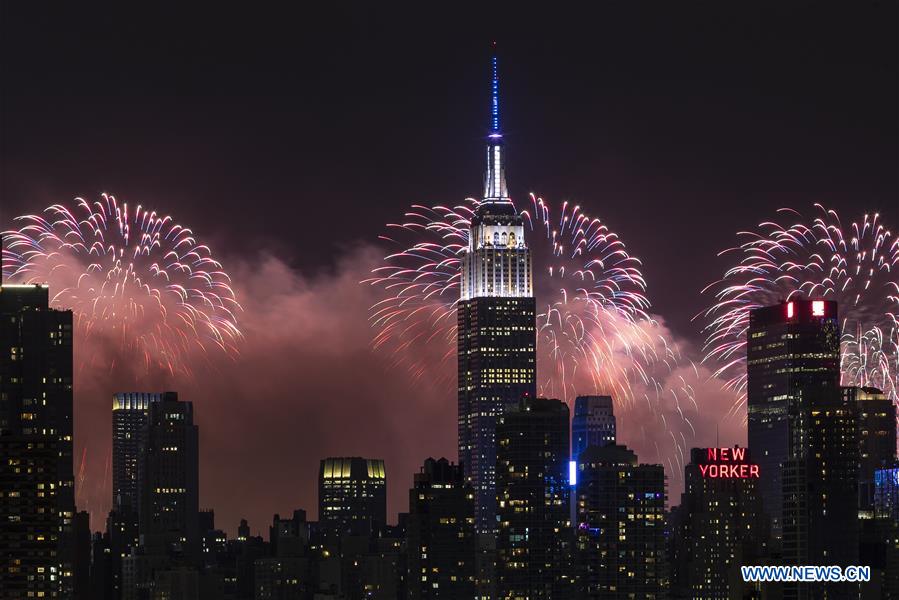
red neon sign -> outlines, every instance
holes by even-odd
[[[789,302],[788,304],[787,302],[787,317],[789,318],[793,318],[794,314],[794,306],[793,302]]]
[[[746,448],[733,447],[735,448],[707,448],[707,463],[698,465],[702,478],[749,479],[756,479],[760,477],[759,470],[759,465],[746,462]]]

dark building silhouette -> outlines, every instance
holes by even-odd
[[[420,473],[415,474],[413,486],[409,493],[409,512],[407,530],[408,583],[409,599],[436,599],[475,598],[476,550],[474,507],[474,490],[465,480],[462,468],[442,458],[438,460],[430,458],[425,461]]]
[[[146,445],[141,453],[138,477],[141,485],[139,510],[141,543],[151,554],[162,548],[166,556],[182,559],[186,565],[195,563],[199,555],[199,480],[198,429],[193,420],[193,406],[191,402],[179,401],[177,393],[165,392],[160,400],[149,403]],[[193,586],[181,572],[170,575],[171,586]]]
[[[150,404],[162,400],[164,394],[160,393],[131,392],[114,394],[112,401],[112,477],[113,508],[128,508],[136,510],[139,503],[139,491],[138,466],[140,454],[147,441],[149,409]]]
[[[876,470],[890,467],[897,463],[896,446],[897,442],[896,427],[896,406],[881,390],[871,387],[842,387],[843,397],[847,402],[856,406],[857,418],[857,434],[859,446],[859,510],[868,513],[873,512],[874,496],[874,474]]]
[[[569,517],[568,463],[569,459],[569,410],[566,404],[558,400],[525,398],[514,409],[507,409],[499,419],[497,427],[497,517],[498,521],[496,583],[497,597],[501,599],[560,599],[572,597],[574,590],[571,579],[570,558],[573,539]]]
[[[665,517],[666,483],[662,465],[639,464],[635,453],[621,445],[608,445],[603,447],[589,446],[577,460],[577,513],[576,540],[578,589],[583,598],[631,598],[654,599],[667,597],[668,581],[665,540]]]
[[[572,420],[572,449],[571,454],[572,460],[576,461],[579,454],[589,446],[603,446],[616,443],[616,421],[613,410],[613,400],[611,396],[578,396],[575,401],[574,414]]]
[[[73,404],[72,312],[49,309],[49,288],[44,285],[0,285],[0,454],[0,516],[0,548],[3,558],[0,574],[0,588],[11,597],[69,598],[74,592],[74,482],[72,458],[73,432],[72,414]]]
[[[386,525],[386,491],[387,481],[384,461],[380,459],[368,459],[360,457],[332,457],[321,460],[319,474],[319,522],[326,539],[327,544],[331,550],[337,549],[343,536],[368,536]]]
[[[472,219],[468,246],[462,255],[461,276],[461,296],[458,305],[458,432],[459,460],[476,492],[476,516],[479,532],[494,532],[496,525],[496,422],[507,406],[514,405],[524,396],[534,397],[536,392],[536,352],[535,301],[533,295],[530,251],[526,244],[523,219],[512,203],[506,188],[503,139],[499,126],[498,80],[494,56],[492,85],[493,97],[493,115],[487,150],[487,168],[483,200]]]
[[[772,306],[751,310],[747,337],[747,372],[748,442],[754,458],[765,475],[761,480],[760,488],[764,509],[772,521],[772,535],[778,539],[782,536],[784,489],[783,467],[791,455],[791,439],[801,444],[803,412],[812,398],[823,393],[831,394],[839,379],[839,328],[836,303],[831,301],[797,299]],[[791,429],[797,434],[791,437]]]
[[[727,598],[742,599],[752,591],[741,579],[740,565],[762,564],[768,534],[767,521],[762,512],[758,484],[762,474],[744,448],[695,448],[691,450],[691,462],[685,466],[685,487],[679,507],[672,511],[671,526],[673,551],[671,586],[671,597],[714,600]]]

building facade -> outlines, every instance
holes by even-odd
[[[60,311],[49,308],[49,291],[47,285],[0,285],[0,419],[0,513],[3,517],[0,527],[0,546],[3,550],[3,567],[0,571],[0,588],[13,597],[68,598],[73,594],[74,558],[74,481],[72,455],[73,441],[73,336],[71,311]]]
[[[340,538],[347,535],[356,536],[368,536],[386,524],[386,491],[387,481],[384,461],[380,459],[368,459],[360,457],[332,457],[321,460],[319,474],[319,523],[331,548],[339,548]]]
[[[765,553],[768,534],[767,521],[762,513],[758,485],[762,474],[757,464],[753,463],[746,448],[695,448],[691,450],[691,462],[685,466],[685,489],[670,526],[674,548],[671,573],[672,597],[715,600],[727,598],[740,599],[751,595],[751,589],[741,580],[740,565],[762,564],[761,560]]]
[[[747,337],[747,373],[748,441],[755,460],[766,475],[759,484],[765,512],[772,520],[772,535],[779,540],[783,536],[784,466],[791,454],[791,441],[797,449],[804,443],[803,414],[811,398],[824,394],[832,394],[839,381],[839,352],[840,332],[836,303],[831,301],[794,299],[780,304],[751,310]]]
[[[409,597],[413,599],[434,599],[475,598],[475,571],[476,545],[474,507],[474,489],[465,480],[461,466],[453,464],[443,458],[436,460],[430,458],[425,461],[420,473],[414,475],[414,483],[409,493],[409,512],[407,529],[408,583]]]
[[[140,482],[139,511],[141,543],[150,554],[160,554],[180,560],[182,564],[197,564],[200,551],[199,528],[199,480],[198,427],[193,423],[193,403],[179,400],[177,393],[165,392],[159,401],[148,403],[147,439],[140,456],[138,477]]]
[[[603,446],[616,443],[616,421],[613,409],[613,400],[611,396],[578,396],[575,401],[574,414],[572,420],[572,460],[576,461],[579,454],[589,446]]]
[[[845,402],[855,406],[857,418],[857,436],[859,448],[859,510],[868,514],[873,511],[874,497],[874,474],[877,470],[891,467],[897,464],[896,406],[881,390],[871,387],[843,387],[842,392]]]
[[[479,532],[495,531],[496,495],[496,422],[507,406],[515,405],[524,396],[534,397],[536,392],[536,311],[531,270],[531,255],[525,239],[523,218],[512,203],[506,188],[503,138],[499,127],[497,62],[493,58],[493,118],[487,146],[487,166],[483,199],[472,218],[467,247],[462,257],[461,274],[461,296],[458,305],[458,434],[459,460],[476,493],[476,516]]]
[[[577,462],[577,506],[576,545],[577,585],[582,598],[630,598],[657,599],[667,597],[668,575],[665,536],[666,481],[662,465],[639,464],[635,453],[621,445],[608,445],[603,447],[591,446],[581,453]]]
[[[499,419],[497,427],[497,515],[498,519],[496,581],[497,599],[570,599],[574,592],[570,562],[573,538],[569,516],[569,486],[568,477],[569,447],[569,408],[563,401],[538,398],[521,399],[517,408],[507,409]]]

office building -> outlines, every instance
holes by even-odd
[[[570,560],[573,539],[569,517],[569,408],[559,400],[524,398],[516,408],[508,409],[500,416],[497,427],[497,552],[496,581],[497,597],[501,599],[560,599],[572,597],[574,592]]]
[[[487,146],[487,166],[483,199],[472,218],[467,247],[462,255],[461,276],[461,296],[458,305],[458,434],[459,460],[476,493],[476,515],[479,531],[491,532],[495,529],[496,497],[496,423],[506,407],[516,405],[523,396],[534,397],[536,392],[536,328],[530,251],[525,240],[524,221],[509,197],[505,177],[505,155],[499,119],[497,60],[494,56],[492,84],[492,117]]]
[[[50,309],[48,287],[44,285],[0,285],[0,402],[0,508],[3,519],[0,525],[0,548],[4,549],[4,567],[0,573],[0,588],[12,597],[69,598],[74,592],[74,482],[72,456],[73,438],[73,399],[72,312]]]

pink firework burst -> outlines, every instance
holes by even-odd
[[[3,232],[3,280],[25,283],[50,283],[52,307],[72,309],[81,339],[101,338],[115,342],[118,352],[135,351],[142,359],[146,370],[160,368],[171,373],[190,373],[189,355],[198,352],[204,355],[212,350],[233,353],[241,336],[236,316],[240,309],[228,276],[207,246],[198,243],[191,230],[176,223],[171,216],[163,216],[139,206],[133,208],[106,193],[92,203],[77,197],[73,206],[54,204],[38,215],[18,216],[19,229]],[[102,360],[94,355],[81,357],[82,365]]]

